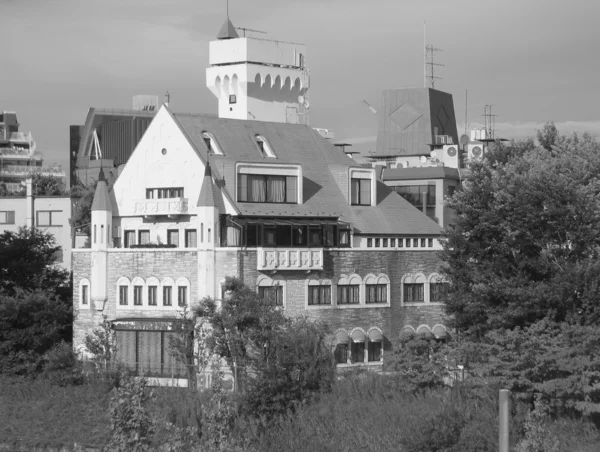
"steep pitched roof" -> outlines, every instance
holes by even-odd
[[[239,36],[230,20],[227,18],[225,22],[223,24],[217,36],[218,41],[219,40],[226,39],[231,39],[238,38]]]
[[[207,162],[207,150],[202,135],[203,131],[211,133],[219,143],[224,155],[210,155],[211,171],[215,178],[223,182],[222,191],[233,203],[241,216],[253,216],[258,217],[273,216],[303,218],[336,218],[351,223],[357,233],[388,234],[410,234],[437,235],[442,230],[437,224],[380,181],[377,185],[377,206],[350,206],[348,200],[348,169],[361,167],[311,128],[304,125],[218,118],[206,115],[171,113],[174,119],[203,162]],[[294,164],[301,165],[303,173],[303,204],[249,203],[235,202],[234,189],[237,185],[236,163],[255,163]],[[264,136],[276,154],[276,158],[262,157],[255,140],[256,135]]]
[[[91,211],[112,211],[111,203],[109,198],[108,189],[104,173],[102,169],[100,171],[98,180],[92,204]]]
[[[210,164],[206,163],[204,178],[197,203],[197,206],[208,207],[217,207],[220,212],[225,212],[222,197],[218,188],[214,186]]]

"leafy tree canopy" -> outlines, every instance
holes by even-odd
[[[600,297],[600,196],[600,144],[589,135],[555,136],[551,123],[541,133],[543,147],[535,147],[532,141],[494,145],[482,162],[472,164],[463,190],[456,193],[447,204],[456,211],[455,222],[446,228],[446,241],[443,252],[446,274],[451,284],[447,310],[459,330],[479,335],[496,328],[525,327],[545,317],[560,322],[596,325],[600,322],[600,305],[596,302]]]
[[[11,296],[19,288],[27,290],[41,289],[55,293],[66,299],[70,297],[69,272],[55,264],[57,259],[57,254],[61,249],[52,234],[36,228],[20,227],[17,232],[7,230],[0,235],[0,290]]]

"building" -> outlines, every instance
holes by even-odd
[[[16,231],[23,226],[30,227],[34,226],[42,230],[53,234],[62,251],[57,257],[57,262],[67,270],[71,270],[72,231],[69,221],[72,211],[72,201],[70,196],[33,196],[32,181],[30,177],[24,182],[25,188],[23,195],[0,196],[0,233],[7,231]]]
[[[173,113],[165,104],[158,110],[109,192],[104,171],[100,170],[92,208],[91,247],[72,250],[75,316],[74,343],[77,348],[106,315],[116,331],[117,357],[131,368],[158,377],[177,376],[168,349],[173,324],[184,308],[208,295],[219,300],[226,276],[237,276],[263,296],[273,296],[289,316],[304,315],[327,322],[334,333],[338,366],[380,369],[386,352],[404,328],[441,339],[448,336],[443,313],[446,286],[439,272],[440,226],[379,180],[374,169],[358,164],[316,130],[299,121],[283,121],[284,104],[264,105],[245,91],[245,74],[228,72],[231,81],[237,75],[236,105],[262,105],[265,120],[231,117],[232,110],[219,108],[219,116]],[[276,78],[294,68],[265,65],[266,77]],[[224,25],[231,42],[235,41],[234,31],[228,20]],[[249,69],[247,62],[240,69]]]
[[[15,112],[3,111],[0,115],[0,184],[4,190],[10,193],[20,192],[24,192],[25,186],[25,180],[33,174],[38,173],[60,177],[64,177],[64,171],[59,167],[43,167],[43,156],[38,152],[36,152],[36,144],[32,136],[31,132],[25,133],[19,131],[19,124]]]

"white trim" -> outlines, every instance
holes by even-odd
[[[172,307],[176,307],[178,310],[183,311],[187,305],[188,310],[191,306],[191,284],[189,280],[185,277],[179,277],[175,282],[175,300]],[[186,303],[183,307],[179,305],[179,287],[186,287]]]
[[[143,307],[147,309],[153,310],[157,310],[160,308],[159,301],[159,293],[161,290],[160,281],[156,276],[152,276],[147,278],[144,291],[144,295],[143,299],[144,299]],[[156,286],[156,305],[149,305],[149,301],[148,292],[150,286]]]
[[[268,175],[289,176],[293,176],[297,177],[297,204],[303,204],[303,173],[302,166],[297,164],[267,163],[249,163],[239,162],[235,164],[234,199],[238,202],[242,202],[238,200],[238,174],[245,174]]]
[[[132,295],[132,290],[131,281],[126,276],[122,276],[117,279],[116,284],[116,294],[115,301],[116,309],[130,309],[133,302]],[[127,305],[121,305],[120,286],[127,286]]]
[[[172,309],[176,307],[176,302],[174,294],[175,285],[175,281],[170,277],[166,277],[161,280],[159,292],[158,297],[158,306],[162,309]],[[164,287],[168,286],[172,287],[171,288],[171,306],[165,306],[163,297]]]
[[[374,168],[354,168],[350,167],[348,171],[348,203],[350,206],[354,206],[352,203],[352,179],[356,179],[371,180],[371,195],[370,206],[377,206],[377,196],[376,185],[377,181]],[[354,207],[365,206],[367,205],[358,205]]]

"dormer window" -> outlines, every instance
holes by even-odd
[[[373,169],[363,169],[351,168],[349,173],[350,181],[350,191],[349,195],[350,205],[359,206],[370,206],[375,205],[374,201],[375,197],[375,177]]]
[[[202,132],[201,136],[204,142],[208,153],[214,155],[224,155],[214,136],[207,132]]]
[[[276,158],[276,156],[272,148],[264,136],[260,135],[255,135],[255,140],[259,149],[260,152],[263,157]]]

